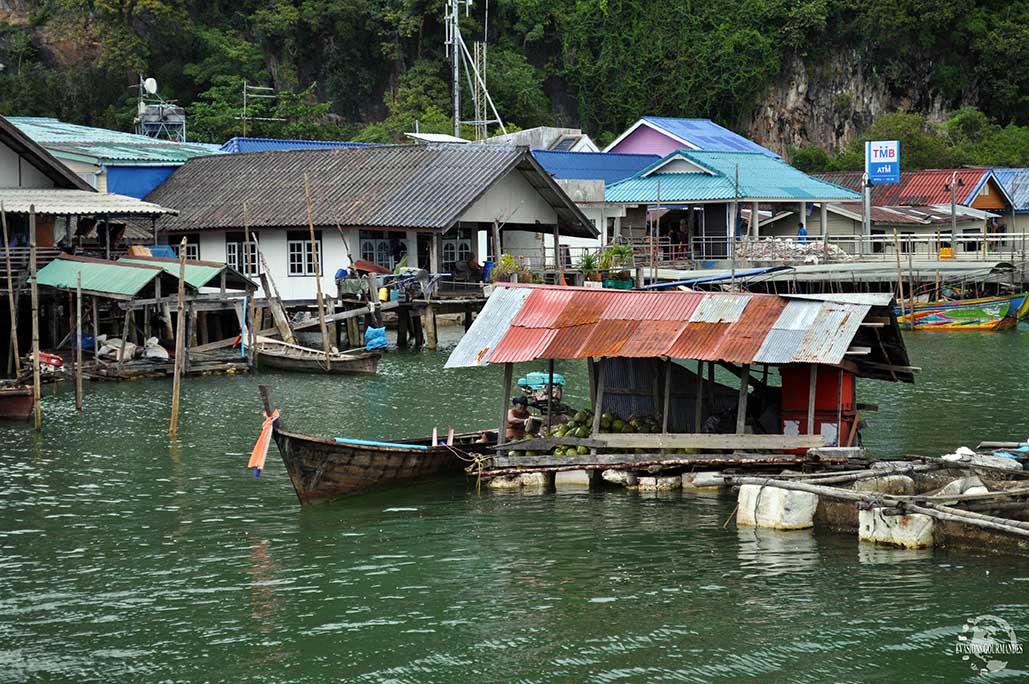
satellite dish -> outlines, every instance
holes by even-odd
[[[143,85],[145,90],[147,94],[154,95],[157,91],[157,83],[155,79],[151,77],[149,77],[144,80]]]

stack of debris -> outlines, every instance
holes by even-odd
[[[799,242],[793,239],[772,238],[761,240],[750,240],[739,243],[736,254],[739,258],[757,262],[763,261],[783,263],[805,263],[816,264],[826,262],[852,261],[854,257],[832,243],[826,244],[820,241]]]

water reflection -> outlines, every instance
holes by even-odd
[[[821,562],[817,539],[812,529],[796,530],[780,530],[741,526],[736,528],[738,544],[737,556],[742,566],[749,571],[772,577],[803,572],[815,569]]]

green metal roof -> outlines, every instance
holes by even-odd
[[[119,298],[132,298],[137,296],[156,279],[162,276],[163,272],[160,268],[150,266],[121,264],[117,262],[63,255],[53,260],[37,272],[38,285],[65,290],[76,290],[77,277],[81,272],[81,286],[83,291]]]
[[[185,264],[185,282],[194,288],[211,287],[220,287],[220,276],[222,272],[226,272],[226,288],[243,290],[249,288],[256,289],[256,285],[237,270],[223,263],[187,260]],[[128,263],[160,268],[177,279],[180,267],[178,259],[172,259],[156,257],[133,257],[127,256],[119,259],[118,263]]]
[[[769,200],[774,201],[853,201],[861,199],[859,195],[848,189],[811,177],[781,161],[760,153],[684,150],[677,150],[631,177],[606,187],[605,198],[608,202],[635,203],[672,203]],[[736,181],[737,169],[739,174],[738,191]]]
[[[130,133],[66,123],[51,117],[8,117],[9,121],[35,142],[42,145],[59,158],[106,165],[180,165],[193,158],[220,153],[217,147],[191,143],[178,143]]]

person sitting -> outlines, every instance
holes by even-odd
[[[517,396],[512,399],[512,408],[508,411],[506,435],[506,440],[521,440],[525,438],[526,426],[533,418],[528,409],[528,399],[524,396]]]
[[[483,269],[471,253],[465,261],[459,262],[454,266],[454,276],[455,280],[470,282],[481,282],[483,273]]]

